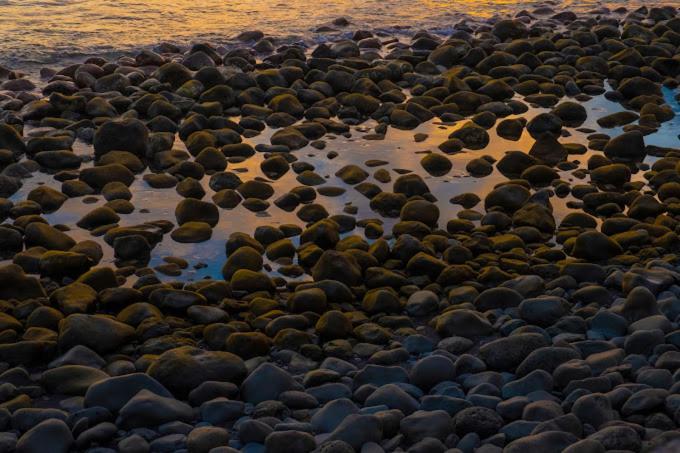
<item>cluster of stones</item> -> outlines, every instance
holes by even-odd
[[[249,42],[229,51],[198,43],[185,52],[169,44],[112,62],[97,57],[50,74],[39,94],[31,81],[12,71],[2,72],[0,126],[0,255],[13,263],[0,266],[0,451],[28,452],[292,452],[558,452],[648,451],[680,438],[680,274],[677,270],[680,226],[680,150],[646,145],[644,138],[674,116],[662,95],[662,86],[676,88],[680,74],[680,18],[675,7],[643,8],[617,17],[605,10],[583,16],[543,8],[472,27],[461,23],[448,39],[420,31],[407,43],[360,30],[351,38],[305,50],[250,31],[241,37]],[[517,141],[525,131],[535,140],[528,152],[510,151],[498,160],[485,155],[471,160],[466,171],[481,178],[496,169],[508,179],[486,194],[457,194],[450,201],[464,206],[457,218],[443,220],[426,180],[414,172],[398,175],[389,192],[369,181],[392,182],[381,160],[343,167],[336,176],[367,199],[378,218],[356,220],[351,207],[332,216],[316,199],[317,193],[341,195],[348,189],[329,186],[297,149],[323,149],[328,135],[351,134],[353,125],[374,124],[368,139],[389,139],[389,128],[411,129],[431,120],[464,124],[420,163],[429,175],[444,176],[453,167],[446,154],[485,149],[491,127],[503,138]],[[222,212],[240,205],[254,211],[295,211],[302,224],[258,227],[253,233],[233,232],[226,243],[223,280],[163,281],[145,265],[166,233],[179,243],[209,240]],[[175,190],[183,197],[172,218],[122,226],[135,209],[130,185],[140,176],[154,190]],[[70,198],[102,196],[107,200],[73,225],[51,225],[43,215],[55,212]],[[580,102],[602,94],[626,109],[597,119],[602,128],[624,127],[616,137],[581,128],[588,114]],[[226,169],[262,152],[261,175],[250,178]],[[23,200],[9,199],[38,171],[51,175],[56,183],[35,186]],[[556,223],[550,198],[569,196],[571,212]],[[292,169],[301,185],[278,195],[275,181]],[[571,127],[588,134],[588,146],[563,142]],[[250,146],[248,139],[274,128],[270,145]],[[76,242],[68,232],[73,227],[91,231],[94,239]],[[106,246],[113,249],[117,267],[100,265]],[[93,144],[89,156],[72,152],[75,140]],[[583,169],[570,156],[596,151]],[[528,122],[520,117],[531,106],[545,109]],[[561,179],[558,170],[588,181],[578,185]],[[384,232],[381,217],[398,218],[391,232]],[[180,271],[188,262],[172,257],[167,266]],[[648,154],[659,157],[651,166],[642,162]],[[283,277],[270,275],[271,262]]]

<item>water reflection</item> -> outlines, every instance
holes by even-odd
[[[328,141],[326,149],[318,150],[308,147],[294,153],[299,159],[314,165],[316,172],[327,178],[327,185],[347,188],[345,195],[335,197],[318,196],[317,201],[324,205],[330,214],[340,214],[348,202],[358,208],[357,219],[380,218],[369,206],[369,200],[334,175],[337,170],[350,163],[362,166],[368,159],[388,160],[388,165],[381,167],[389,170],[393,180],[398,176],[394,169],[409,169],[421,175],[437,198],[441,216],[440,224],[444,225],[448,219],[455,217],[462,207],[448,203],[451,197],[466,192],[477,193],[482,199],[497,183],[508,180],[495,169],[491,175],[483,178],[475,178],[468,175],[464,168],[469,160],[487,154],[499,160],[509,150],[528,151],[534,141],[525,130],[519,141],[512,141],[499,137],[493,128],[489,130],[490,143],[484,150],[469,151],[449,156],[453,164],[452,172],[442,177],[429,176],[419,164],[423,151],[435,151],[451,132],[462,125],[465,120],[449,126],[432,121],[410,131],[390,128],[384,140],[366,140],[361,138],[367,127],[375,124],[368,122],[352,130],[351,138],[340,136]],[[251,234],[258,225],[302,224],[294,213],[284,211],[273,205],[263,213],[253,213],[240,205],[232,210],[220,210],[220,220],[210,241],[198,244],[183,244],[172,241],[169,234],[153,251],[150,266],[161,264],[165,256],[179,256],[189,260],[191,267],[200,263],[207,267],[186,270],[182,279],[221,278],[221,267],[226,257],[224,245],[231,232],[242,231]],[[174,210],[181,198],[174,189],[152,189],[138,176],[131,188],[136,211],[129,215],[121,215],[121,225],[128,226],[154,220],[167,219],[174,221]],[[89,232],[75,227],[75,223],[88,211],[107,202],[101,197],[96,204],[85,204],[82,198],[70,199],[55,213],[44,215],[51,224],[60,223],[72,227],[71,235],[78,241],[92,238]],[[582,126],[615,136],[622,132],[621,128],[601,129],[595,121],[605,114],[622,110],[621,105],[598,96],[582,104],[588,110],[588,118]],[[680,115],[663,124],[657,132],[644,138],[647,144],[670,147],[677,146],[680,119]],[[228,165],[228,171],[238,171],[244,181],[263,176],[259,166],[264,157],[261,152],[242,162]],[[298,185],[295,173],[291,170],[272,183],[276,190],[274,198]],[[11,199],[22,200],[37,183],[56,184],[51,176],[39,173],[25,183],[23,188]],[[570,196],[562,199],[555,197],[551,198],[557,223],[568,213],[567,202],[575,200]],[[566,128],[572,135],[560,141],[587,144],[587,135],[572,128]],[[273,130],[267,129],[259,136],[245,140],[253,145],[268,143]],[[680,107],[672,90],[664,89],[665,99],[679,115]],[[104,263],[113,263],[113,251],[101,238],[96,238],[104,247],[105,254]],[[591,154],[598,153],[590,151],[584,155],[570,156],[570,160],[579,160],[582,168]],[[533,108],[521,115],[528,120],[547,109]],[[90,154],[91,148],[77,141],[75,153]],[[570,172],[560,172],[560,177],[574,184],[579,182]],[[202,180],[208,201],[214,192],[208,187],[209,175]],[[371,182],[388,191],[392,191],[392,183],[382,183],[372,178]],[[389,232],[396,219],[383,219],[385,232]],[[413,136],[418,133],[427,134],[427,140],[416,143]],[[337,151],[337,158],[327,159],[327,153]],[[175,143],[176,149],[185,149],[178,138]],[[642,171],[632,177],[637,180],[642,179]],[[657,158],[650,156],[645,161],[651,164]],[[348,234],[362,234],[362,230],[358,229]],[[368,169],[371,174],[376,169]]]

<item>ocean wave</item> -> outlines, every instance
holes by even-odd
[[[0,64],[22,70],[33,70],[42,65],[68,64],[77,59],[99,54],[122,55],[143,48],[151,48],[161,42],[184,44],[208,40],[227,45],[240,31],[258,29],[274,37],[291,37],[319,44],[341,36],[349,36],[347,30],[339,30],[335,33],[316,33],[317,28],[324,25],[333,27],[332,21],[340,16],[352,20],[349,29],[368,28],[395,35],[408,34],[423,29],[444,36],[453,32],[455,22],[462,20],[485,20],[498,14],[510,14],[521,9],[530,9],[544,3],[533,1],[519,4],[513,0],[394,0],[389,2],[370,0],[359,2],[352,0],[318,1],[312,8],[306,0],[292,0],[274,4],[253,0],[243,0],[235,3],[218,0],[203,0],[199,6],[195,0],[119,0],[115,1],[87,0],[1,0],[0,37],[3,41],[3,51],[0,55]],[[570,2],[552,2],[584,10],[601,6],[601,1],[581,0],[578,7]],[[632,7],[636,2],[615,0],[606,4]]]

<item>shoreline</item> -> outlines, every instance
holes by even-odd
[[[383,34],[336,19],[334,40],[306,45],[278,41],[256,31],[244,32],[240,44],[226,48],[198,41],[185,48],[167,43],[107,59],[101,55],[41,72],[42,79],[0,71],[0,451],[32,452],[345,453],[418,452],[465,453],[673,451],[680,441],[680,10],[672,6],[593,16],[564,10],[462,23],[443,36],[426,30]]]

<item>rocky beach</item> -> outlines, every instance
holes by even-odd
[[[371,27],[347,14],[316,25],[307,37],[276,36],[268,29],[242,29],[227,38],[179,40],[55,60],[29,61],[21,51],[0,52],[0,358],[0,453],[136,453],[159,452],[218,453],[531,453],[680,452],[680,4],[568,6],[547,2],[481,17],[467,17],[439,27]]]

